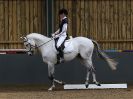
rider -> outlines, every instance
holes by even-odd
[[[60,58],[60,62],[63,62],[64,60],[64,55],[63,51],[64,47],[63,46],[65,45],[63,45],[67,37],[67,33],[68,19],[67,20],[68,11],[67,10],[63,8],[64,9],[60,9],[59,12],[60,21],[59,28],[56,32],[51,35],[55,38],[56,46],[57,51],[58,49],[59,54],[58,54]]]

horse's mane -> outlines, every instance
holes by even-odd
[[[37,33],[31,33],[27,35],[27,38],[31,38],[44,40],[48,40],[51,39],[41,34]]]

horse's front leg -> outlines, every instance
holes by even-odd
[[[51,87],[47,90],[51,90],[55,87],[55,83],[57,83],[63,85],[66,83],[62,81],[60,81],[55,79],[54,75],[55,71],[54,64],[50,63],[48,65],[48,77],[51,81]]]
[[[54,79],[54,73],[55,69],[54,71],[55,67],[54,69],[54,64],[50,63],[48,65],[48,77],[51,81],[51,87],[47,90],[53,90],[54,86],[55,88]]]
[[[57,84],[65,85],[65,82],[57,80],[58,79],[54,79],[54,82],[59,83]]]

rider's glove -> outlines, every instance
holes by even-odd
[[[55,37],[55,34],[53,32],[52,37]]]

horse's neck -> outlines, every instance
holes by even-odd
[[[45,43],[51,39],[46,37],[42,38],[37,38],[37,37],[34,39],[36,44],[39,46],[41,44]]]
[[[33,34],[29,35],[29,38],[33,39],[35,41],[36,45],[40,46],[39,45],[46,42],[50,40],[51,39],[47,37],[40,34],[32,33]]]

